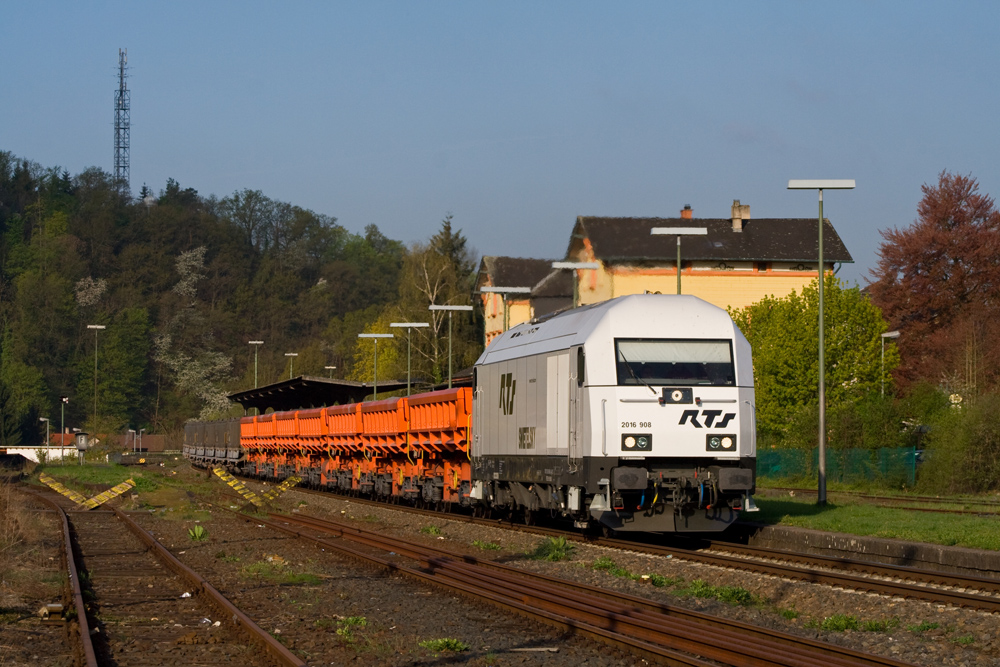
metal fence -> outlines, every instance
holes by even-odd
[[[922,452],[914,447],[902,448],[856,449],[826,449],[826,481],[850,484],[864,482],[876,482],[895,488],[905,487],[912,488],[916,482],[917,467],[920,461]],[[770,482],[816,476],[818,468],[818,450],[780,449],[757,450],[757,472],[762,481]]]

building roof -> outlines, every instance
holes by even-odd
[[[566,270],[550,270],[552,271],[532,287],[531,298],[564,298],[573,296],[573,288],[574,276],[572,271]]]
[[[488,277],[491,285],[497,287],[533,287],[552,271],[551,265],[554,260],[544,259],[520,258],[501,256],[483,256],[480,266],[478,286],[483,286],[483,277]]]
[[[818,256],[817,219],[760,219],[744,220],[741,232],[734,232],[731,219],[623,218],[579,216],[570,241],[568,256],[582,237],[590,240],[595,258],[606,263],[660,261],[676,257],[676,236],[652,236],[649,231],[655,227],[704,227],[709,230],[706,236],[687,236],[682,239],[682,253],[684,261],[756,261],[815,262]],[[828,262],[853,263],[853,258],[829,220],[824,220],[824,260]]]

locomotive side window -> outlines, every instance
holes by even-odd
[[[713,340],[615,339],[618,385],[649,385],[672,386],[698,385],[715,386],[735,386],[735,376],[731,340]]]

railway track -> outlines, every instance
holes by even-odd
[[[675,546],[617,538],[589,537],[573,531],[509,523],[501,523],[505,527],[551,537],[557,536],[598,545],[684,560],[855,590],[1000,613],[1000,579],[972,576],[838,557],[832,557],[736,544],[729,542],[705,539],[689,540],[667,537]],[[447,518],[497,527],[498,521],[450,513]],[[442,513],[394,505],[393,509],[440,517]],[[385,504],[352,497],[351,502],[372,503],[380,507]],[[296,488],[297,492],[312,493],[330,496],[325,492]]]
[[[256,666],[275,665],[305,667],[305,663],[274,639],[194,571],[184,565],[129,517],[117,510],[76,511],[71,502],[54,494],[29,492],[56,510],[63,520],[66,543],[72,545],[67,558],[71,582],[79,584],[73,593],[80,627],[80,639],[87,667],[106,665],[152,666],[161,665],[223,665]]]
[[[447,551],[337,522],[301,515],[272,514],[267,523],[271,527],[315,542],[326,548],[492,603],[566,630],[581,633],[660,663],[702,667],[714,664],[735,666],[834,667],[853,665],[900,667],[906,664],[895,660],[665,605],[641,598],[526,571],[470,556],[455,557]],[[262,521],[256,517],[246,521]]]

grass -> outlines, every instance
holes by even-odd
[[[837,614],[820,620],[813,620],[805,625],[810,628],[818,628],[826,631],[837,632],[853,631],[876,632],[886,632],[899,626],[899,620],[895,618],[885,620],[877,619],[864,620],[848,614]]]
[[[336,623],[337,628],[336,633],[345,643],[353,644],[356,640],[354,629],[367,626],[367,621],[366,617],[360,616],[352,616],[341,619],[338,619]]]
[[[859,535],[979,549],[1000,550],[1000,531],[996,530],[997,518],[962,515],[950,515],[947,521],[941,520],[941,515],[873,505],[859,502],[839,504],[829,502],[823,507],[816,505],[814,498],[762,498],[756,499],[760,511],[752,516],[753,521],[768,524],[794,526],[824,531],[842,532]]]
[[[419,642],[420,647],[433,652],[460,652],[468,650],[471,646],[459,640],[451,638],[442,638],[438,639],[428,640]]]
[[[188,530],[189,538],[194,541],[203,541],[208,539],[208,532],[202,525],[197,525],[192,528]]]
[[[432,525],[424,526],[419,529],[419,533],[435,536],[442,535],[442,530],[438,526]]]
[[[498,543],[490,542],[484,542],[480,540],[474,540],[472,543],[473,546],[478,548],[482,550],[490,550],[495,551],[503,549]]]
[[[693,597],[715,599],[734,606],[760,606],[766,603],[764,599],[741,587],[727,586],[714,586],[700,579],[696,579],[686,588],[678,591],[679,594]]]
[[[538,560],[545,560],[554,562],[569,559],[576,548],[564,537],[555,537],[553,538],[548,538],[543,542],[530,554],[531,558]]]
[[[921,633],[940,628],[940,623],[924,621],[916,625],[910,625],[906,627],[907,630],[914,633]]]
[[[648,578],[649,582],[656,587],[672,587],[682,582],[682,579],[678,578],[666,577],[659,574],[642,575],[631,572],[624,568],[618,566],[613,560],[606,556],[602,556],[597,559],[592,566],[594,570],[605,571],[614,576],[626,578],[633,580],[642,580],[644,576]]]
[[[317,576],[310,573],[299,573],[291,571],[284,564],[266,561],[258,561],[240,567],[240,576],[247,578],[261,579],[276,585],[318,585],[322,580]]]

